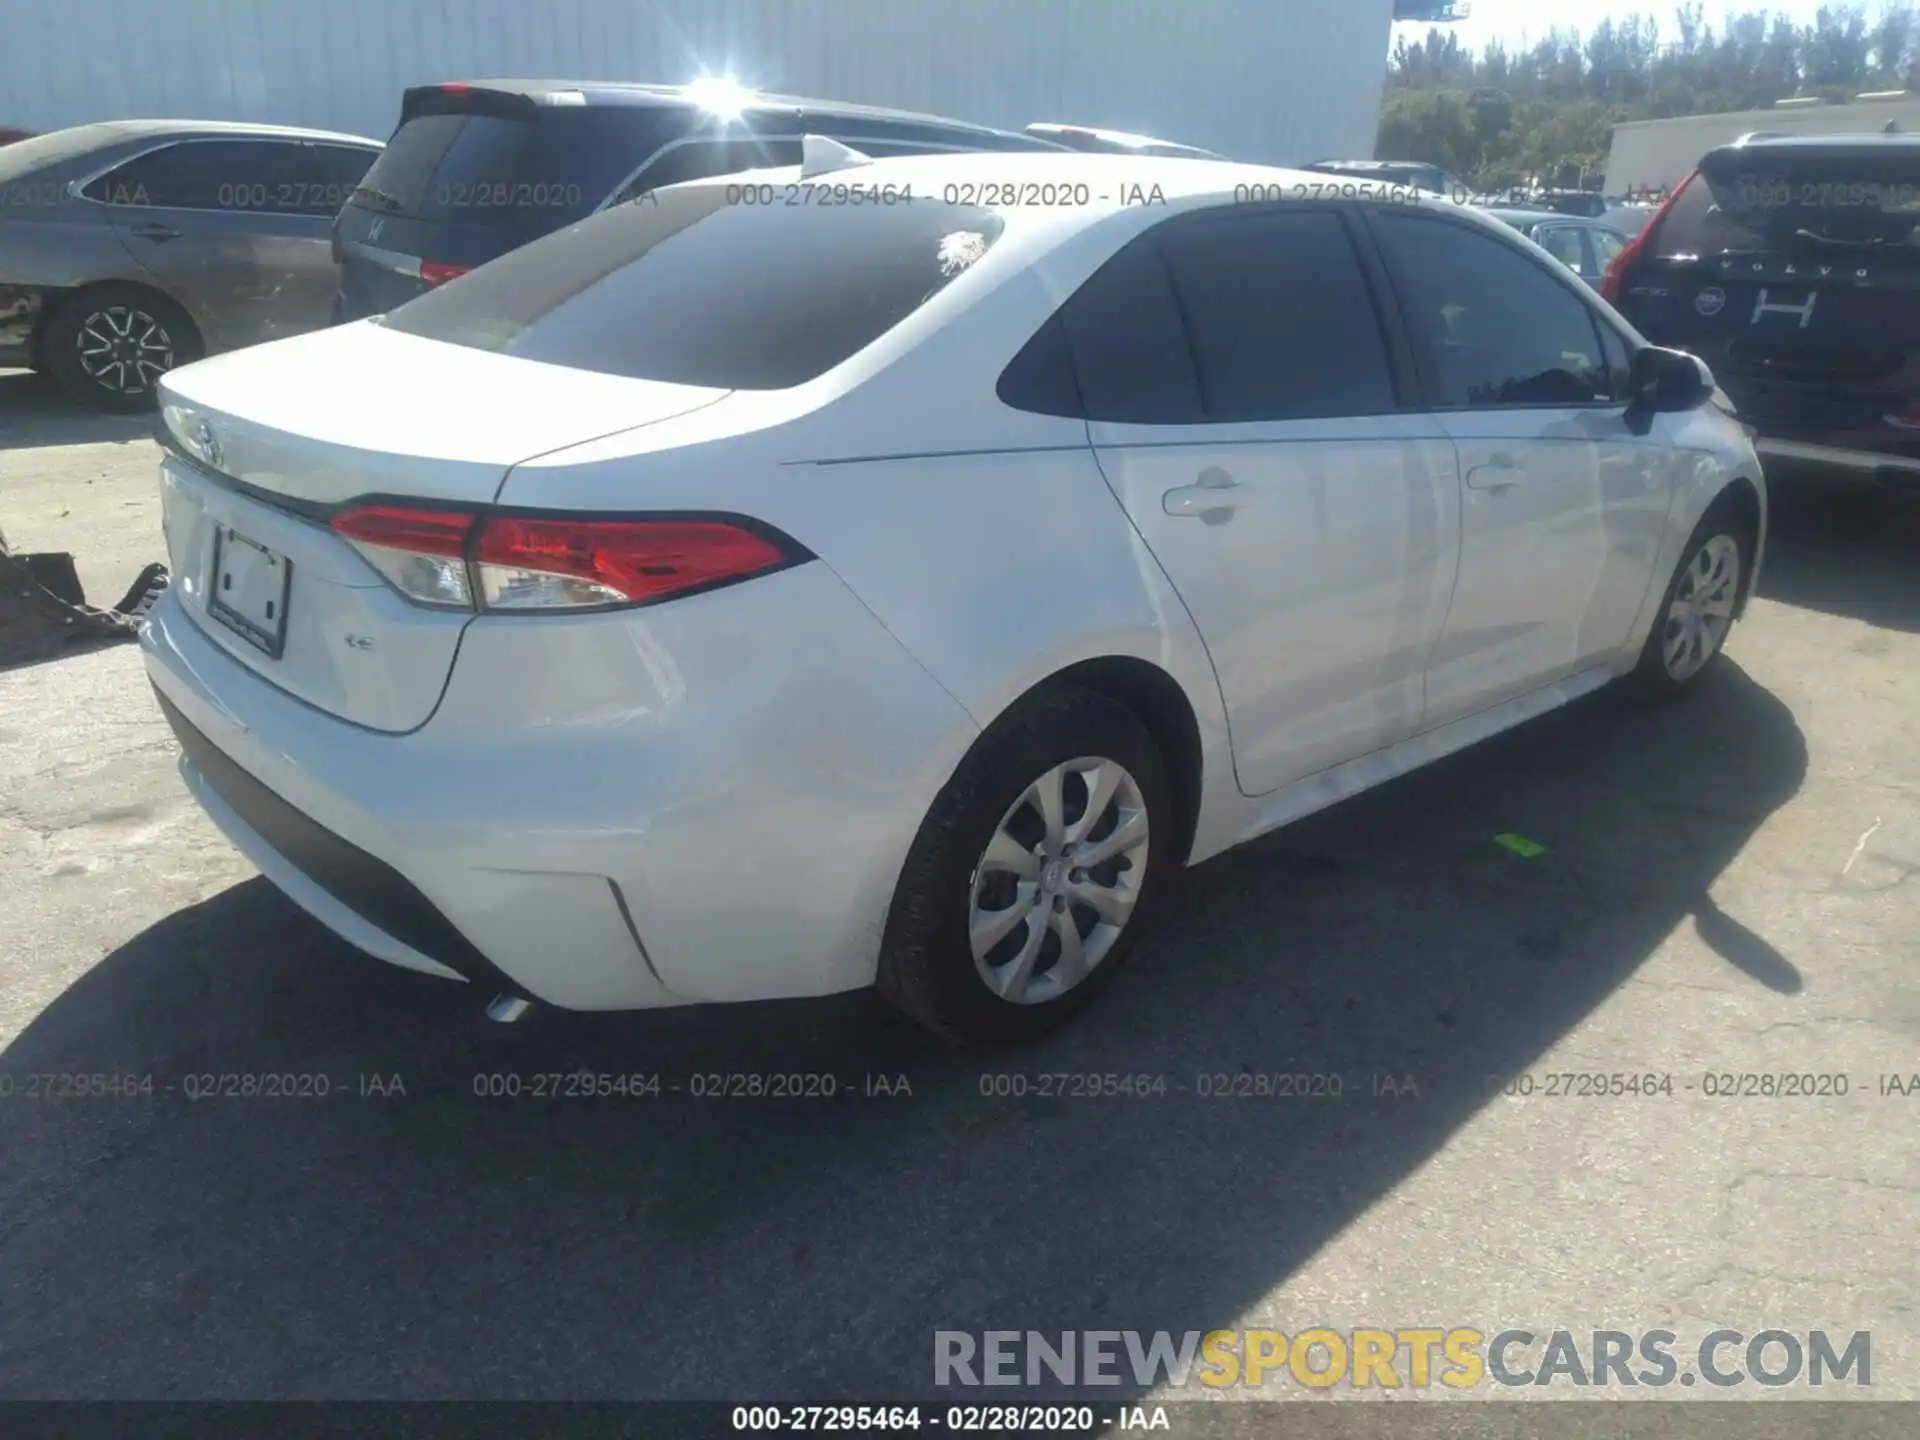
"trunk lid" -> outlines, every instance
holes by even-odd
[[[347,540],[327,528],[328,518],[348,502],[382,494],[424,505],[476,506],[493,502],[513,465],[560,448],[684,414],[723,399],[727,391],[584,372],[392,332],[368,321],[250,349],[172,371],[161,383],[162,420],[170,450],[162,466],[163,523],[176,592],[191,618],[222,649],[261,678],[317,708],[370,729],[400,733],[425,723],[438,703],[471,611],[428,609],[402,598]]]
[[[1916,453],[1920,428],[1920,146],[1858,139],[1726,147],[1705,157],[1695,178],[1666,214],[1623,288],[1622,310],[1653,343],[1687,349],[1705,359],[1745,420],[1764,435],[1899,454]]]

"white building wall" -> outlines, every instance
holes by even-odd
[[[1615,127],[1607,164],[1605,194],[1616,195],[1645,188],[1660,191],[1679,183],[1706,152],[1750,133],[1766,131],[1787,134],[1856,134],[1881,132],[1891,120],[1906,134],[1920,133],[1920,99],[1877,101],[1840,105],[1777,108],[1623,123]]]
[[[254,120],[318,126],[384,138],[392,131],[404,87],[457,78],[584,78],[678,83],[702,73],[726,74],[761,89],[927,111],[1010,128],[1052,119],[1161,135],[1250,160],[1278,162],[1373,154],[1394,0],[0,0],[0,125],[44,131],[100,119],[165,117]]]

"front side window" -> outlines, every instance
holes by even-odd
[[[600,373],[690,385],[753,390],[788,388],[815,378],[878,339],[975,266],[1001,235],[1004,223],[993,210],[928,201],[890,207],[830,206],[765,207],[728,202],[726,184],[718,181],[660,193],[652,203],[619,206],[527,245],[393,311],[381,323],[398,331],[462,346]]]
[[[82,193],[104,203],[137,207],[269,213],[299,212],[313,183],[313,172],[301,143],[260,140],[198,140],[175,143],[138,156],[90,183]]]
[[[1570,288],[1526,254],[1464,224],[1390,212],[1375,216],[1374,225],[1395,272],[1406,318],[1423,351],[1436,406],[1473,409],[1528,405],[1589,406],[1610,402],[1612,387],[1589,306]]]

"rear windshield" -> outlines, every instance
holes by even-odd
[[[430,113],[404,121],[354,194],[355,203],[374,210],[424,220],[485,223],[544,231],[590,213],[635,167],[690,124],[689,113],[673,106],[542,107],[532,119],[470,113]]]
[[[1657,256],[1675,260],[1729,253],[1835,249],[1882,253],[1913,248],[1920,219],[1920,154],[1837,156],[1783,154],[1779,151],[1713,157],[1674,203],[1656,235]]]
[[[78,127],[23,139],[0,147],[0,182],[8,182],[65,162],[117,141],[129,138],[129,134],[109,125]]]
[[[394,310],[379,323],[400,332],[497,353],[619,376],[730,389],[781,389],[810,381],[881,337],[978,262],[1000,235],[1003,222],[992,210],[917,199],[880,208],[856,204],[765,208],[728,202],[728,185],[697,183],[656,192],[541,239]]]

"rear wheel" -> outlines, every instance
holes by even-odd
[[[1172,855],[1172,806],[1160,756],[1143,724],[1128,710],[1102,694],[1064,687],[1029,701],[989,730],[936,801],[908,855],[889,916],[879,979],[881,993],[926,1026],[954,1038],[992,1043],[1032,1039],[1054,1029],[1094,999],[1129,953]]]
[[[1753,551],[1754,539],[1749,525],[1734,506],[1722,500],[1709,508],[1683,550],[1682,560],[1670,582],[1632,678],[1639,692],[1653,698],[1674,697],[1692,688],[1723,651]]]
[[[139,286],[119,283],[96,286],[70,297],[49,319],[40,344],[40,364],[73,399],[93,408],[130,413],[153,406],[158,379],[169,369],[199,357],[202,342],[186,312],[164,296]]]

